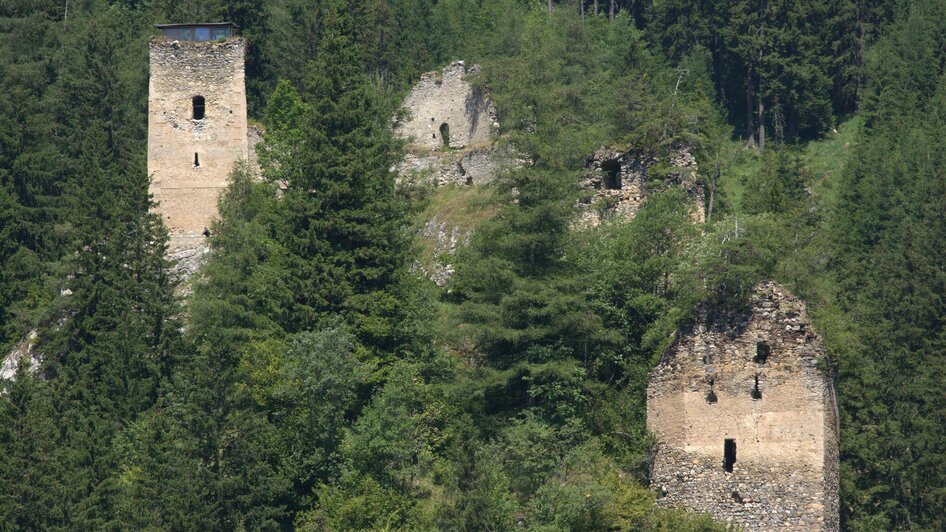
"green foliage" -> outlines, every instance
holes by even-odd
[[[840,381],[843,526],[852,529],[944,529],[944,304],[946,81],[942,72],[946,18],[937,2],[850,1],[786,2],[568,2],[385,0],[21,1],[0,5],[0,354],[35,329],[39,342],[0,396],[0,517],[12,529],[105,529],[722,530],[707,517],[657,509],[646,483],[651,438],[645,427],[647,375],[680,326],[696,317],[739,314],[758,281],[775,278],[805,299]],[[240,164],[220,200],[207,263],[187,287],[175,287],[165,258],[167,233],[150,209],[145,172],[147,45],[153,22],[234,20],[249,43],[246,67],[250,110],[265,126],[262,181]],[[402,154],[389,125],[401,95],[420,73],[456,59],[483,65],[474,85],[490,93],[501,114],[500,139],[525,161],[488,189],[438,189],[415,209],[394,185],[393,167]],[[587,156],[603,145],[629,150],[646,166],[647,199],[631,222],[613,219],[597,227],[579,227],[575,211]],[[452,262],[458,269],[443,291],[409,268],[433,253],[413,244],[411,220],[433,218],[475,233]],[[693,224],[691,197],[674,186],[670,157],[682,149],[696,155],[713,214],[706,226]],[[741,136],[770,141],[762,154],[731,135],[745,123]],[[854,110],[859,113],[821,141],[792,145],[820,137]]]

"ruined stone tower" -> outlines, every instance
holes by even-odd
[[[704,318],[682,332],[652,373],[647,395],[647,424],[658,440],[651,483],[662,505],[709,513],[717,519],[737,523],[749,530],[838,530],[838,423],[833,382],[824,368],[822,339],[811,329],[803,304],[775,283],[762,283],[753,295],[751,312],[742,318],[711,324]]]
[[[150,42],[148,170],[152,178],[150,191],[171,234],[171,254],[193,252],[199,254],[203,246],[204,235],[217,211],[216,202],[235,163],[248,157],[244,62],[245,42],[235,34],[236,26],[230,23],[157,25],[164,35]]]

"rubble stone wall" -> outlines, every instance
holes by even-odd
[[[673,186],[683,187],[691,198],[692,216],[695,222],[701,223],[705,221],[704,205],[704,190],[697,177],[697,162],[689,151],[681,149],[671,156],[669,164],[675,171],[668,176],[664,183],[654,182],[648,177],[648,170],[656,161],[641,158],[632,152],[605,147],[600,149],[587,159],[586,168],[589,172],[581,182],[581,186],[595,191],[589,203],[584,206],[580,222],[583,225],[598,225],[605,216],[618,216],[628,220],[635,216],[649,193],[660,187]],[[616,188],[608,185],[608,168],[618,171],[616,176],[620,186]]]
[[[462,148],[489,142],[492,129],[496,120],[496,110],[488,98],[469,83],[467,76],[477,72],[478,67],[474,66],[468,69],[463,61],[455,61],[441,71],[424,74],[406,98],[403,106],[410,116],[394,126],[398,135],[411,139],[412,144],[432,150],[440,149],[444,144],[440,128],[446,123],[448,130],[449,148]]]
[[[751,313],[740,319],[711,325],[705,318],[683,331],[652,373],[647,395],[647,424],[658,440],[651,481],[662,505],[706,512],[721,520],[735,522],[749,530],[838,530],[838,492],[837,417],[833,382],[824,368],[822,340],[812,329],[803,304],[775,283],[763,283],[754,296]],[[725,470],[725,440],[735,441],[735,458],[730,471]]]

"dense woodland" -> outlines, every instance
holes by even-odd
[[[841,420],[841,524],[849,530],[946,530],[946,149],[946,11],[937,0],[718,0],[0,0],[0,346],[5,354],[32,329],[40,332],[41,367],[22,367],[0,396],[0,521],[5,529],[117,529],[722,530],[702,516],[656,509],[647,485],[650,438],[644,426],[646,374],[699,304],[737,312],[758,280],[775,278],[807,302],[838,379]],[[147,43],[156,22],[234,20],[248,40],[247,85],[251,116],[267,128],[262,182],[237,167],[211,233],[212,255],[185,302],[168,271],[165,230],[150,208],[146,167]],[[414,269],[418,214],[437,191],[397,189],[390,169],[404,149],[389,128],[399,102],[418,75],[458,58],[484,66],[476,82],[491,92],[501,115],[501,136],[531,162],[506,174],[474,207],[485,213],[447,288],[438,288]],[[714,204],[705,228],[691,223],[684,194],[672,189],[653,194],[633,221],[577,230],[573,223],[583,158],[600,146],[621,144],[655,156],[683,146],[694,152]],[[278,198],[275,182],[289,185]]]

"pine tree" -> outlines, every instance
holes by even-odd
[[[332,314],[342,312],[353,326],[353,331],[364,344],[390,352],[398,348],[397,336],[399,307],[390,290],[404,272],[408,248],[406,200],[395,191],[392,169],[398,149],[384,118],[392,109],[383,106],[379,92],[363,71],[364,57],[358,44],[351,41],[352,15],[337,2],[328,2],[322,8],[323,34],[316,59],[311,65],[304,98],[311,111],[303,127],[307,149],[297,161],[299,167],[292,171],[283,201],[285,226],[279,237],[288,251],[288,284],[295,297],[289,331],[299,331],[312,328]]]

